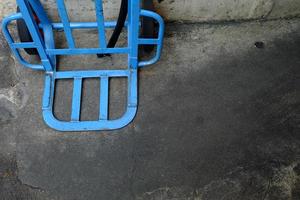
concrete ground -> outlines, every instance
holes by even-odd
[[[155,65],[140,71],[139,104],[138,114],[133,123],[123,129],[111,132],[61,133],[48,128],[43,122],[41,110],[41,103],[43,88],[43,73],[27,70],[14,61],[1,34],[0,39],[0,191],[0,199],[9,200],[25,199],[48,200],[97,200],[101,199],[144,200],[252,200],[256,199],[273,200],[293,200],[300,199],[300,143],[299,124],[300,20],[296,20],[207,25],[203,24],[167,24],[165,46],[161,61]],[[79,69],[123,66],[123,58],[114,56],[100,60],[92,56],[60,58],[59,69]],[[97,116],[98,80],[86,80],[84,84],[83,119],[93,119]],[[61,118],[68,118],[70,109],[70,99],[72,84],[67,81],[58,83],[55,114]],[[124,80],[111,80],[111,117],[116,117],[122,113],[126,93]],[[94,44],[95,32],[89,32],[77,38],[82,45]]]
[[[266,19],[270,20],[288,18],[300,17],[300,0],[217,0],[152,0],[155,4],[155,9],[159,14],[163,16],[165,20],[170,21],[199,22],[231,21],[238,20],[236,21],[245,20]],[[67,13],[72,21],[88,21],[95,20],[95,0],[64,0],[67,8],[70,12]],[[103,0],[104,13],[107,18],[111,19],[111,18],[115,19],[118,15],[121,0]],[[0,0],[0,19],[9,14],[16,11],[16,0]],[[56,0],[40,0],[47,11],[47,13],[54,21],[59,20],[57,8]]]

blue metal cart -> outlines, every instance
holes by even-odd
[[[137,111],[138,101],[138,69],[142,67],[156,63],[159,60],[162,48],[164,29],[164,22],[162,18],[154,12],[140,8],[141,3],[140,0],[128,0],[126,7],[129,11],[125,25],[127,29],[128,41],[126,47],[112,48],[108,46],[105,34],[105,30],[111,28],[116,28],[117,21],[104,21],[102,0],[95,0],[97,22],[70,22],[64,0],[56,0],[61,23],[52,23],[48,17],[40,1],[38,0],[17,0],[17,4],[19,8],[19,12],[3,19],[2,23],[4,35],[11,49],[15,56],[22,65],[35,70],[45,70],[45,79],[44,92],[42,106],[44,121],[51,127],[60,131],[110,130],[119,129],[129,124],[134,118]],[[128,54],[128,68],[124,70],[92,70],[70,71],[57,71],[57,65],[56,56],[61,55],[78,55],[81,54],[96,54],[100,55],[115,54]],[[82,85],[83,80],[88,78],[100,78],[100,98],[99,119],[95,121],[80,121]],[[114,77],[125,77],[128,81],[128,90],[127,107],[126,111],[122,117],[118,119],[110,120],[108,114],[109,97],[108,93],[109,89],[109,79]],[[53,113],[55,82],[62,79],[74,79],[73,89],[71,121],[61,121],[56,118]],[[99,48],[77,48],[72,33],[73,29],[98,29]],[[25,42],[15,42],[12,37],[8,29],[8,25],[13,21],[21,19],[24,20],[31,37],[33,41]],[[141,22],[140,17],[150,18],[158,23],[158,36],[154,38],[140,38],[139,35]],[[139,45],[153,45],[157,47],[155,55],[152,59],[145,61],[139,61],[138,56],[138,51]],[[27,62],[20,54],[20,49],[35,49],[42,63],[38,65]],[[59,49],[55,47],[55,43],[53,31],[63,30],[68,44],[68,48]]]

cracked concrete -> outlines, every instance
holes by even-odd
[[[103,199],[172,200],[176,199],[215,200],[226,199],[247,200],[260,199],[271,200],[300,199],[300,189],[299,83],[300,20],[278,20],[269,22],[213,24],[184,24],[176,23],[167,25],[165,46],[161,61],[157,64],[140,71],[139,112],[133,123],[123,129],[112,132],[63,133],[52,130],[43,123],[41,112],[41,102],[43,90],[43,73],[29,70],[22,67],[10,57],[8,48],[1,35],[1,71],[0,104],[10,115],[1,110],[2,123],[0,123],[0,198],[7,200],[23,199],[50,200],[95,200]],[[117,67],[122,65],[124,58],[116,56],[110,58],[98,59],[92,56],[60,57],[59,70]],[[95,102],[99,85],[97,80],[89,80],[84,83],[84,114],[87,119],[98,115]],[[56,104],[56,114],[62,118],[68,117],[71,88],[72,83],[67,81],[59,84]],[[123,80],[112,80],[111,111],[120,112],[126,95],[124,87],[127,83]],[[79,37],[79,33],[74,34],[80,45],[93,45],[93,39],[97,36],[95,31],[88,31],[83,34],[90,37]],[[264,48],[257,48],[254,44],[259,41],[264,43]]]

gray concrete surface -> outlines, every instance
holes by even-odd
[[[162,14],[166,20],[171,21],[209,22],[214,21],[250,20],[263,18],[268,19],[291,18],[300,16],[300,0],[212,0],[153,0],[156,4],[156,8],[160,14]],[[69,10],[71,10],[70,15],[71,19],[76,21],[79,20],[89,21],[95,19],[94,6],[94,0],[83,1],[77,0],[65,0],[66,3]],[[105,14],[107,18],[113,18],[117,16],[120,2],[120,0],[105,0],[104,3]],[[15,4],[15,0],[1,0],[0,5],[0,18],[16,10]],[[57,13],[56,0],[41,0],[47,9],[50,16],[57,20]]]
[[[165,46],[161,61],[155,65],[140,71],[139,110],[133,123],[121,130],[110,132],[64,133],[53,131],[43,123],[41,112],[41,101],[43,89],[43,73],[25,69],[14,61],[2,36],[0,38],[0,73],[0,199],[9,200],[25,199],[50,200],[97,200],[101,199],[173,200],[189,199],[200,200],[252,200],[256,199],[275,200],[300,199],[300,162],[299,109],[300,20],[284,21],[279,20],[268,22],[205,25],[201,24],[167,24]],[[118,57],[107,58],[99,60],[93,56],[83,57],[60,58],[59,70],[116,67],[122,66],[123,59]],[[86,90],[84,94],[84,118],[95,118],[98,86],[97,80],[89,80],[84,83]],[[70,108],[69,104],[72,84],[62,81],[57,89],[56,106],[56,116],[67,119]],[[120,114],[126,94],[123,89],[125,85],[125,80],[112,80],[111,111],[115,111],[114,117]],[[96,33],[90,30],[82,37],[76,36],[81,45],[92,44]],[[254,44],[259,41],[264,42],[264,48],[259,49]]]

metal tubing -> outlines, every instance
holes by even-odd
[[[156,54],[155,55],[152,59],[146,61],[142,61],[138,63],[139,67],[143,67],[146,66],[151,65],[157,62],[160,58],[163,46],[163,42],[164,34],[165,29],[164,22],[161,16],[154,12],[145,10],[141,10],[141,13],[139,13],[143,16],[149,17],[154,19],[158,22],[159,26],[159,30],[158,37],[157,39],[139,39],[139,44],[149,45],[150,44],[156,44],[157,46]],[[158,43],[153,43],[156,42]]]
[[[33,17],[33,13],[32,12],[30,8],[29,10],[29,2],[26,0],[17,0],[17,3],[22,14],[23,15],[21,15],[25,22],[27,26],[32,38],[34,43],[36,44],[36,48],[38,52],[42,62],[46,71],[52,71],[53,69],[53,67],[45,51],[45,43],[43,42],[41,34],[40,34],[38,26],[35,21]]]
[[[108,110],[109,92],[109,78],[107,76],[103,76],[101,77],[100,86],[100,104],[99,119],[102,120],[107,120],[108,118]]]
[[[80,118],[81,99],[82,83],[82,78],[80,77],[74,77],[73,95],[72,102],[72,108],[71,121],[74,122],[79,122]]]
[[[106,44],[105,27],[104,20],[102,0],[97,0],[95,1],[96,15],[97,21],[98,33],[99,47],[102,48],[106,48]]]
[[[72,29],[70,27],[70,23],[66,8],[64,1],[65,0],[57,0],[57,4],[58,10],[59,15],[62,21],[65,34],[66,38],[69,48],[75,48],[75,44],[74,39],[72,33]]]
[[[47,49],[46,52],[50,55],[71,55],[90,54],[112,54],[110,53],[117,54],[127,54],[130,52],[130,48],[102,48],[104,49],[98,48],[77,48],[75,49]]]
[[[98,28],[98,23],[96,22],[70,22],[70,28],[73,29],[85,29]],[[108,22],[104,22],[104,27],[107,28],[115,28],[117,23],[116,21],[106,21]],[[59,29],[57,30],[63,29],[63,23],[52,23],[53,30],[54,29]],[[127,23],[126,21],[124,26],[127,27]]]
[[[55,77],[58,79],[70,79],[75,77],[88,78],[95,78],[108,76],[109,77],[125,77],[129,76],[129,74],[128,70],[90,70],[86,71],[63,71],[57,72],[55,73]]]
[[[129,23],[128,32],[128,46],[131,47],[130,50],[128,67],[131,68],[136,69],[138,66],[138,45],[139,31],[139,27],[140,7],[140,2],[139,0],[137,1],[132,0],[130,1],[129,2],[129,7],[128,20],[130,24]]]

